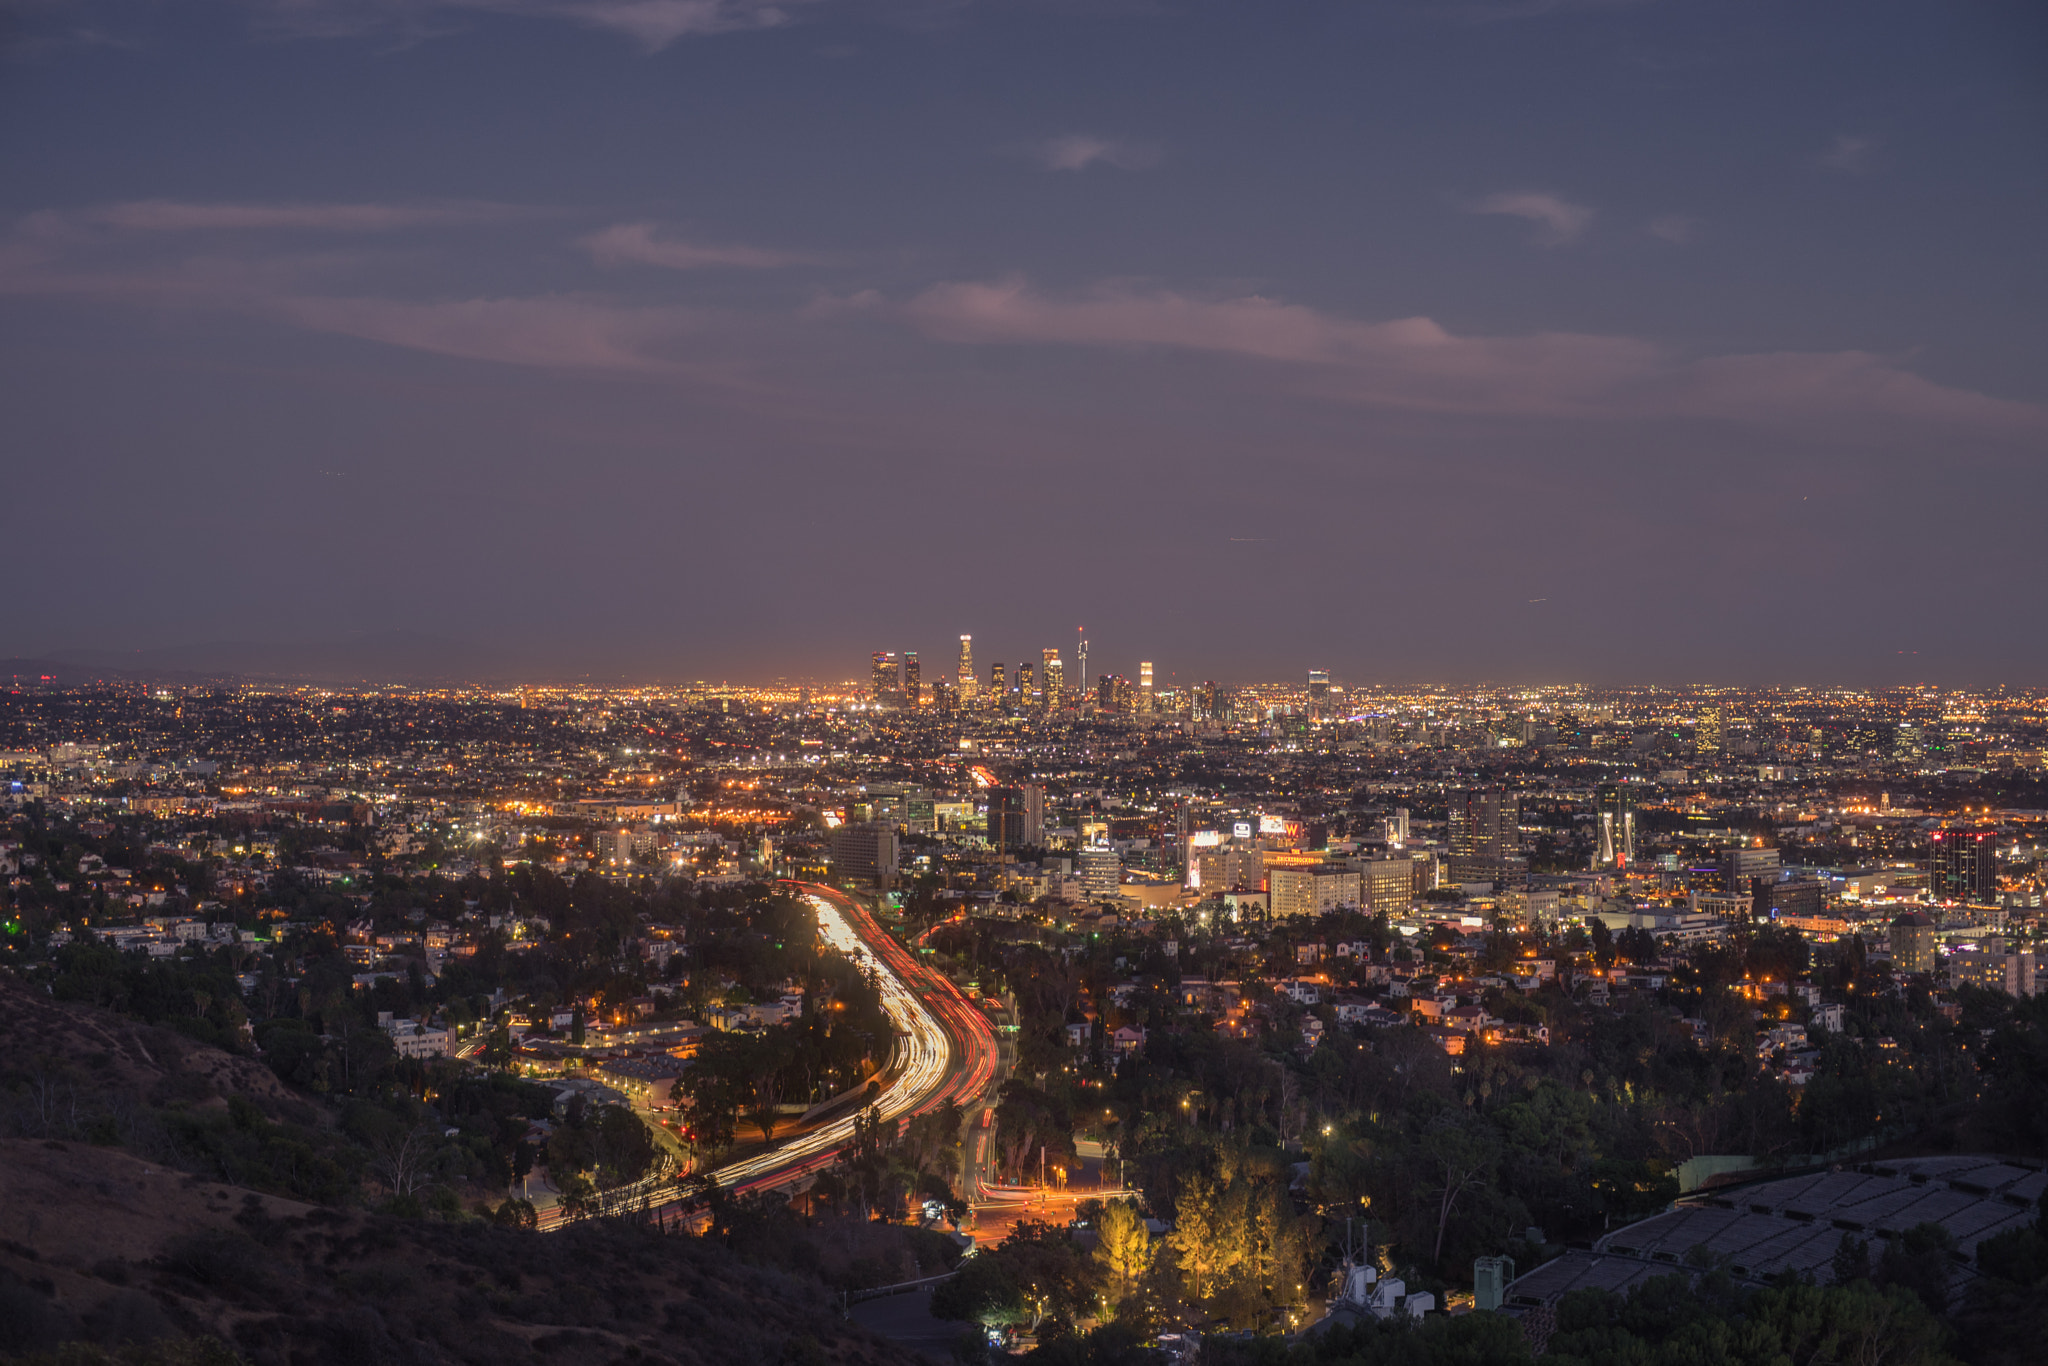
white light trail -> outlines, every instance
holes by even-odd
[[[917,1107],[947,1080],[949,1056],[948,1038],[935,1016],[890,967],[869,950],[843,914],[828,898],[813,893],[805,896],[817,915],[822,939],[864,967],[874,968],[885,1010],[897,1027],[907,1032],[896,1080],[883,1091],[877,1102],[882,1118],[895,1122]],[[854,1123],[866,1106],[849,1115],[764,1153],[715,1169],[711,1174],[721,1186],[735,1187],[840,1148],[851,1139]]]

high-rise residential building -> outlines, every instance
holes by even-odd
[[[900,689],[899,664],[897,655],[893,652],[876,651],[872,656],[871,701],[877,705],[889,705],[894,701]]]
[[[1718,754],[1723,746],[1723,714],[1720,705],[1707,705],[1700,709],[1695,729],[1695,748],[1703,754]]]
[[[1928,887],[1931,894],[1938,901],[1991,904],[1997,901],[1996,856],[1996,832],[1988,829],[1944,829],[1931,832]]]
[[[1307,675],[1307,684],[1309,719],[1312,725],[1327,721],[1330,695],[1330,681],[1328,670],[1310,669]]]
[[[922,702],[921,668],[917,651],[907,651],[903,653],[902,676],[902,694],[905,705],[918,708]]]
[[[1463,883],[1490,882],[1498,888],[1521,871],[1518,802],[1498,788],[1451,791],[1449,802],[1449,839],[1452,882]]]
[[[1137,702],[1139,717],[1149,718],[1153,713],[1154,693],[1153,663],[1148,661],[1139,664],[1139,692]]]
[[[1049,713],[1059,711],[1065,705],[1064,680],[1064,667],[1057,649],[1049,647],[1043,651],[1043,672],[1042,681],[1044,708]]]
[[[1601,784],[1596,793],[1597,845],[1595,867],[1627,870],[1634,861],[1636,812],[1634,798],[1628,788],[1618,783]]]
[[[1889,941],[1894,971],[1905,973],[1925,973],[1933,971],[1937,963],[1936,928],[1929,916],[1917,911],[1909,911],[1892,920],[1889,930]]]
[[[1106,845],[1092,845],[1081,850],[1078,862],[1084,894],[1091,901],[1109,900],[1117,896],[1120,883],[1121,862],[1116,852]]]
[[[962,634],[960,638],[957,674],[958,697],[963,704],[971,702],[977,694],[978,680],[974,670],[971,634]]]

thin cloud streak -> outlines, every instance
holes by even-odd
[[[1537,241],[1544,246],[1560,246],[1574,241],[1584,233],[1595,213],[1591,208],[1571,203],[1551,193],[1526,191],[1495,194],[1479,202],[1474,209],[1478,213],[1522,218],[1539,226]]]
[[[334,232],[385,232],[414,227],[463,225],[527,215],[533,211],[497,204],[456,204],[308,203],[294,204],[204,203],[164,200],[123,202],[77,215],[82,221],[122,230],[149,232],[268,230],[300,230]]]
[[[1857,175],[1866,174],[1871,168],[1878,145],[1872,139],[1844,134],[1836,137],[1820,158],[1821,164],[1842,174]]]
[[[1365,323],[1259,297],[1207,300],[1170,292],[1107,287],[1077,298],[1054,298],[1011,281],[938,285],[897,306],[867,295],[850,302],[892,313],[935,339],[964,344],[1025,343],[1199,351],[1296,368],[1318,394],[1371,406],[1451,414],[1574,418],[1703,417],[1743,421],[1794,421],[1880,416],[1974,425],[1999,432],[2048,433],[2048,413],[2035,406],[1934,384],[1868,352],[1782,353],[1687,360],[1648,340],[1577,333],[1541,333],[1517,337],[1457,336],[1427,317]]]
[[[1698,227],[1697,220],[1688,215],[1674,214],[1657,217],[1649,222],[1646,229],[1650,235],[1675,245],[1687,245],[1696,239]]]
[[[446,34],[452,19],[465,13],[488,13],[567,22],[628,37],[648,52],[660,51],[680,39],[780,27],[793,21],[796,12],[821,0],[260,0],[259,7],[265,27],[292,36],[312,38],[354,37],[377,33],[395,33],[414,41]]]
[[[1081,171],[1096,163],[1126,170],[1144,169],[1156,164],[1159,158],[1157,149],[1147,144],[1083,134],[1073,134],[1047,140],[1033,148],[1033,155],[1046,169],[1056,171]]]
[[[304,329],[450,357],[525,367],[653,375],[674,372],[680,367],[656,354],[658,343],[694,329],[695,319],[689,311],[673,308],[633,308],[582,296],[557,295],[422,303],[381,298],[291,297],[271,301],[262,310]]]
[[[768,269],[817,264],[818,257],[738,245],[717,246],[656,238],[653,223],[621,223],[581,239],[581,244],[600,266],[649,265],[679,270],[714,268]]]

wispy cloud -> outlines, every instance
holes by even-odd
[[[1595,213],[1591,208],[1571,203],[1554,194],[1532,191],[1500,193],[1487,197],[1474,206],[1477,213],[1519,217],[1538,226],[1537,242],[1547,246],[1558,246],[1574,241],[1584,233]]]
[[[1646,231],[1651,235],[1667,242],[1678,245],[1688,244],[1697,238],[1698,221],[1689,215],[1671,214],[1654,218],[1647,224]]]
[[[348,233],[389,231],[412,227],[460,225],[527,215],[533,211],[506,205],[471,203],[407,204],[355,203],[300,203],[296,204],[206,203],[164,200],[125,202],[73,215],[77,220],[117,229],[148,232],[226,230],[300,230]]]
[[[310,331],[345,336],[438,355],[536,368],[658,374],[676,368],[660,357],[660,344],[691,327],[691,315],[675,308],[635,308],[583,295],[543,296],[420,302],[384,298],[284,297],[268,301],[260,310]]]
[[[1047,140],[1032,147],[1032,155],[1047,169],[1057,171],[1081,171],[1092,165],[1101,164],[1127,170],[1143,169],[1156,164],[1159,158],[1158,149],[1149,144],[1086,134],[1072,134]]]
[[[1878,144],[1869,138],[1844,134],[1836,137],[1820,158],[1821,164],[1840,173],[1855,175],[1864,174],[1872,168]]]
[[[1597,418],[1675,416],[1785,421],[1875,414],[2048,434],[2048,412],[2033,406],[1933,384],[1870,352],[1788,353],[1686,359],[1641,338],[1574,333],[1540,333],[1521,336],[1458,335],[1425,316],[1380,322],[1348,319],[1260,297],[1204,299],[1167,291],[1108,286],[1081,296],[1053,297],[1010,281],[938,285],[898,306],[868,295],[859,304],[889,311],[931,336],[956,343],[1030,343],[1122,348],[1168,348],[1227,356],[1289,369],[1303,386],[1333,398],[1380,407],[1475,415]]]
[[[614,225],[580,240],[599,266],[642,264],[681,270],[716,268],[768,269],[817,263],[816,257],[739,245],[711,245],[657,238],[652,223],[641,222]]]
[[[649,51],[658,51],[683,38],[777,27],[792,21],[796,12],[820,0],[255,0],[265,25],[275,30],[304,37],[337,37],[394,31],[414,40],[447,31],[451,21],[466,13],[491,13],[568,22],[624,35]]]

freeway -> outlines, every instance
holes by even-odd
[[[851,898],[823,885],[787,883],[814,908],[823,940],[862,965],[874,967],[886,1010],[899,1032],[898,1046],[877,1101],[882,1117],[899,1123],[953,1100],[965,1106],[988,1095],[997,1070],[999,1051],[994,1032],[984,1014],[944,975],[919,963]],[[846,1115],[759,1154],[717,1168],[709,1175],[737,1194],[783,1187],[793,1192],[834,1160],[852,1134],[855,1115]]]

